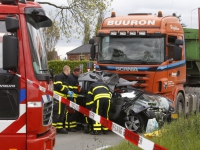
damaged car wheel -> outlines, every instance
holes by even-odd
[[[144,121],[141,115],[139,114],[136,114],[128,116],[127,120],[125,122],[125,127],[129,130],[135,132],[142,132],[144,128]]]

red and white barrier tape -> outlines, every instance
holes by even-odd
[[[106,127],[113,132],[125,139],[137,146],[145,150],[167,150],[167,149],[141,136],[111,121],[101,116],[100,116],[93,112],[79,105],[60,96],[33,82],[27,79],[16,73],[13,74],[15,74],[19,77],[26,81],[28,83],[39,89],[40,91],[48,93],[49,95],[66,105],[69,106],[79,112],[96,121],[103,125],[105,127]]]

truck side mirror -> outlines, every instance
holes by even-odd
[[[94,43],[93,46],[92,44],[90,50],[91,60],[94,60],[95,59],[96,51]]]
[[[24,9],[25,14],[29,15],[33,15],[35,19],[36,17],[37,21],[37,26],[40,28],[44,27],[48,27],[52,26],[52,22],[50,18],[46,15],[45,11],[41,8],[37,8],[33,7],[34,8],[29,7],[28,9],[28,7]]]
[[[16,71],[18,66],[18,38],[14,36],[10,35],[4,35],[3,38],[3,69],[6,70],[11,70]]]
[[[178,61],[176,60],[181,60],[182,58],[182,48],[176,45],[174,47],[174,53],[173,60]]]
[[[19,28],[19,20],[16,18],[12,18],[14,17],[7,16],[5,20],[6,26],[6,30],[9,32],[17,32],[17,31]]]
[[[4,35],[3,38],[3,69],[6,70],[10,70],[17,71],[18,63],[18,39],[15,35],[17,34],[12,34],[10,35]],[[9,16],[7,16],[5,20],[5,23],[7,32],[16,33],[19,28],[19,20],[16,18]]]
[[[91,58],[91,60],[94,60],[95,59],[96,51],[94,43],[95,43],[93,38],[92,37],[89,41],[89,44],[91,44],[90,52]]]
[[[175,44],[176,45],[183,45],[183,40],[179,39],[176,39]]]
[[[88,43],[93,45],[94,43],[94,39],[92,38],[88,41],[90,42]]]

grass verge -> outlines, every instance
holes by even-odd
[[[200,115],[199,113],[197,114],[191,114],[189,117],[185,118],[181,117],[178,119],[173,121],[169,124],[166,124],[163,126],[161,131],[165,131],[166,132],[162,132],[160,137],[158,137],[146,138],[169,150],[199,150],[200,142]],[[123,142],[116,146],[108,148],[108,149],[105,150],[140,150],[142,149],[138,147],[131,143],[127,141],[123,141]]]

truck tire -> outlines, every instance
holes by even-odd
[[[179,114],[180,115],[184,115],[184,102],[185,100],[183,95],[180,91],[177,95],[176,100],[175,112]]]

